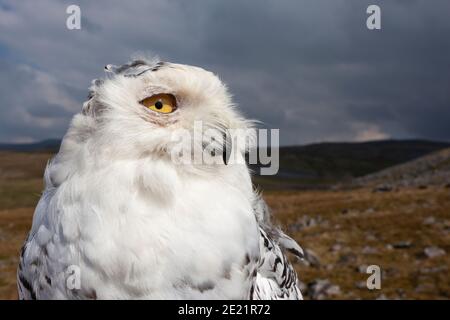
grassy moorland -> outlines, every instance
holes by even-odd
[[[39,199],[42,188],[42,176],[47,160],[51,157],[51,153],[26,153],[18,152],[0,151],[0,299],[16,299],[17,293],[15,279],[15,274],[18,262],[18,255],[21,246],[31,225],[32,218],[34,207]]]
[[[309,259],[311,263],[297,263],[296,268],[302,281],[308,289],[307,296],[316,298],[373,299],[377,298],[398,299],[450,299],[450,277],[448,271],[450,261],[450,189],[438,186],[427,188],[408,188],[385,192],[375,192],[366,188],[336,191],[273,191],[265,194],[266,198],[273,209],[276,220],[307,250],[311,250],[315,257]],[[380,266],[382,273],[381,290],[368,290],[366,286],[366,266],[374,264]],[[320,282],[327,285],[328,289],[319,287]]]

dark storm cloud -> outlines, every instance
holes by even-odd
[[[270,0],[236,1],[158,1],[135,1],[126,4],[121,1],[96,2],[88,1],[41,1],[39,13],[31,2],[3,2],[0,8],[0,59],[9,66],[0,75],[2,83],[0,140],[33,138],[40,139],[63,134],[71,114],[79,110],[91,79],[102,75],[102,66],[107,63],[121,64],[135,51],[156,53],[164,59],[203,66],[219,74],[230,87],[239,106],[247,116],[261,120],[269,127],[280,128],[283,143],[292,144],[328,140],[364,140],[390,137],[399,138],[424,138],[450,140],[450,21],[448,17],[450,2],[444,0],[418,1],[307,0],[303,1]],[[65,27],[65,7],[75,3],[80,5],[83,18],[81,31],[68,31]],[[28,72],[35,83],[45,88],[44,93],[36,92],[36,102],[28,98],[26,108],[16,92],[27,92],[28,81],[19,81],[20,72]],[[366,9],[369,4],[379,4],[382,11],[382,30],[370,31],[366,28]],[[10,105],[20,105],[21,113],[9,111]],[[24,117],[15,126],[9,119],[18,116]]]
[[[0,95],[1,99],[0,118],[0,136],[4,142],[28,142],[47,137],[59,137],[63,133],[67,126],[72,114],[71,110],[77,104],[75,99],[70,98],[70,94],[64,91],[63,87],[59,86],[56,80],[39,71],[31,69],[30,67],[22,65],[13,65],[0,62]]]

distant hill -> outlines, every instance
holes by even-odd
[[[421,140],[385,140],[361,143],[327,143],[313,144],[304,146],[284,147],[280,148],[280,168],[285,171],[322,177],[344,177],[348,176],[357,177],[417,158],[430,153],[441,149],[450,147],[450,143],[444,142],[437,142]]]
[[[61,143],[61,140],[57,139],[47,139],[49,140],[44,140],[40,142],[33,143],[15,144],[1,144],[0,142],[0,150],[3,151],[20,151],[24,152],[37,151],[44,151],[57,152]]]
[[[414,186],[423,187],[431,185],[446,185],[450,187],[450,147],[424,156],[406,163],[391,167],[376,173],[370,174],[366,176],[355,179],[354,184],[357,185],[374,185],[383,186],[384,188],[406,186]]]
[[[351,181],[354,177],[359,177],[382,170],[389,167],[404,163],[439,150],[450,147],[450,143],[421,140],[385,140],[361,143],[322,143],[303,146],[280,147],[280,169],[278,175],[274,177],[256,177],[256,182],[266,187],[283,187],[287,185],[300,188],[315,185],[327,185],[345,181]],[[253,166],[254,171],[259,172],[257,166]]]

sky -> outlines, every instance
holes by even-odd
[[[162,60],[200,66],[214,72],[228,85],[236,103],[246,117],[262,121],[264,127],[280,129],[281,143],[285,145],[303,144],[328,141],[366,141],[382,139],[408,139],[415,138],[450,141],[450,0],[239,0],[186,0],[98,1],[0,0],[0,142],[23,143],[63,137],[72,116],[80,111],[92,79],[102,77],[105,64],[124,64],[135,53],[157,54]],[[70,30],[66,27],[67,7],[73,3],[81,8],[81,30]],[[381,30],[368,30],[366,9],[372,3],[381,8]]]

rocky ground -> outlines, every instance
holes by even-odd
[[[371,189],[359,189],[335,191],[284,191],[267,193],[266,197],[274,212],[275,219],[302,245],[306,253],[305,261],[298,261],[295,265],[301,280],[306,299],[448,299],[450,295],[450,278],[448,271],[450,264],[450,189],[444,186],[425,188],[408,188],[382,192],[378,192]],[[366,272],[369,265],[378,265],[381,270],[381,289],[368,290],[366,283],[369,276]]]

